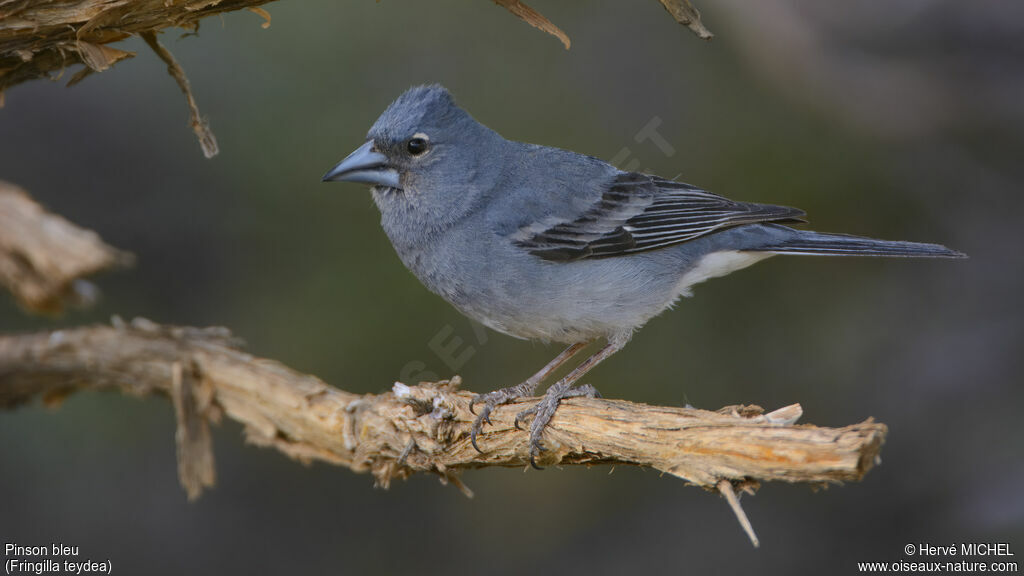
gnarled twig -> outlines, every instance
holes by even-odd
[[[201,19],[213,15],[243,9],[252,10],[265,19],[264,28],[269,24],[269,14],[259,7],[271,0],[181,0],[172,2],[160,0],[0,0],[0,95],[7,88],[28,80],[50,76],[76,64],[85,64],[87,68],[73,78],[75,82],[89,73],[106,70],[117,61],[135,55],[106,45],[136,35],[152,34],[170,26],[196,31]],[[556,37],[568,48],[570,43],[568,36],[540,13],[518,0],[492,0],[533,26]],[[711,34],[701,23],[699,14],[688,0],[659,0],[674,18],[702,38],[710,38]]]
[[[67,67],[82,64],[86,66],[70,78],[68,85],[73,85],[92,73],[105,71],[121,60],[131,57],[135,54],[108,45],[135,35],[141,36],[167,65],[170,73],[185,94],[191,112],[190,125],[197,136],[205,157],[210,158],[218,153],[216,141],[206,121],[201,118],[184,71],[168,50],[156,40],[156,34],[165,28],[178,27],[197,32],[201,18],[246,8],[264,18],[263,28],[270,25],[270,14],[260,6],[272,0],[80,0],[0,0],[0,108],[4,102],[4,91],[9,87],[34,79],[62,75]],[[492,0],[531,25],[559,39],[567,50],[571,40],[563,31],[541,14],[519,0]],[[688,0],[659,0],[674,18],[702,38],[709,39],[712,35],[701,23],[699,14]]]
[[[314,377],[294,371],[277,362],[253,357],[239,350],[227,330],[165,327],[140,319],[128,325],[94,326],[61,331],[0,337],[0,407],[12,407],[36,397],[53,400],[77,389],[119,388],[133,394],[165,393],[173,397],[178,411],[180,465],[194,470],[181,476],[191,495],[212,482],[209,437],[195,419],[217,421],[223,413],[244,425],[249,442],[273,448],[302,461],[319,460],[373,473],[380,486],[418,472],[430,472],[457,483],[460,471],[487,466],[521,467],[529,462],[527,434],[513,428],[514,415],[538,399],[529,399],[496,409],[478,442],[483,452],[474,451],[467,436],[474,416],[468,411],[472,394],[457,389],[459,380],[410,386],[396,383],[391,393],[361,396],[334,388]],[[689,408],[651,406],[619,400],[577,398],[563,402],[546,433],[542,463],[566,465],[625,464],[651,467],[702,487],[721,490],[722,480],[743,488],[753,488],[762,481],[829,483],[858,480],[873,466],[886,434],[886,426],[870,420],[838,429],[792,424],[801,415],[798,404],[765,415],[757,407],[730,407],[714,412]],[[194,466],[189,461],[197,458],[210,463]]]
[[[82,278],[103,269],[131,264],[133,255],[118,250],[104,243],[94,232],[77,227],[60,216],[49,213],[15,185],[0,181],[0,286],[6,286],[27,310],[39,313],[57,313],[67,304],[88,304],[99,291]]]

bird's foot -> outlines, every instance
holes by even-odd
[[[470,436],[472,445],[478,452],[482,452],[477,444],[477,437],[481,430],[484,423],[491,424],[489,416],[493,409],[498,406],[516,399],[532,395],[538,383],[530,379],[518,385],[501,389],[484,394],[478,394],[470,401],[469,410],[474,413],[474,405],[479,404],[484,405],[473,423]]]
[[[536,464],[536,455],[545,450],[541,444],[543,432],[555,413],[562,399],[576,397],[601,398],[600,393],[591,385],[587,384],[576,387],[572,387],[571,383],[559,382],[550,387],[543,398],[536,405],[517,414],[514,423],[516,428],[520,428],[519,423],[532,414],[533,418],[530,427],[529,450],[531,467],[539,470],[543,468]]]

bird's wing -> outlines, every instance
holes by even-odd
[[[730,227],[759,222],[803,222],[804,211],[789,207],[736,202],[689,185],[644,174],[623,172],[618,174],[609,187],[595,203],[577,217],[564,219],[546,219],[520,228],[510,236],[514,243],[541,258],[552,261],[573,261],[582,259],[611,257],[660,248],[680,243]]]

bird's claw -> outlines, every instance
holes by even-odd
[[[539,404],[532,407],[519,412],[514,419],[514,426],[518,431],[523,429],[519,424],[524,421],[526,417],[536,413],[538,408]]]
[[[536,458],[537,454],[546,450],[545,448],[538,443],[535,445],[531,439],[531,444],[529,452],[530,462],[531,467],[537,470],[543,470],[544,468],[540,466],[536,462]]]
[[[531,407],[517,413],[513,423],[515,428],[521,430],[521,425],[530,416],[534,417],[530,426],[529,447],[530,465],[539,470],[543,468],[536,464],[536,457],[546,450],[541,443],[544,430],[554,414],[560,402],[564,398],[583,396],[590,397],[601,397],[596,389],[589,384],[573,388],[569,383],[559,382],[552,386],[541,400]],[[475,395],[471,400],[469,406],[470,412],[476,415],[470,430],[471,445],[479,452],[484,453],[478,446],[477,439],[481,432],[484,424],[493,425],[489,416],[497,406],[531,394],[535,386],[531,380],[520,385],[488,393]],[[483,407],[478,415],[474,410],[475,404],[482,404]]]
[[[484,452],[478,447],[477,440],[477,436],[481,431],[483,423],[491,424],[491,421],[489,417],[492,408],[488,403],[483,408],[472,424],[470,437],[472,446],[479,452]]]
[[[517,398],[527,395],[532,391],[532,387],[527,391],[522,384],[518,386],[498,390],[484,394],[477,394],[470,400],[469,409],[476,417],[472,425],[470,435],[471,444],[478,452],[483,453],[477,443],[477,438],[482,430],[483,424],[493,425],[490,416],[494,408]],[[484,405],[479,414],[475,412],[474,407],[477,403]]]
[[[573,388],[569,385],[559,383],[552,386],[541,400],[532,407],[522,411],[517,415],[514,421],[517,428],[520,421],[531,415],[533,419],[530,426],[529,449],[530,465],[537,470],[544,469],[535,463],[537,455],[547,450],[542,445],[543,433],[558,407],[562,399],[581,396],[594,398],[601,396],[593,386],[588,384]]]

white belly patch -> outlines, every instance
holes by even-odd
[[[769,252],[745,252],[730,250],[710,253],[699,260],[695,266],[682,277],[676,287],[676,296],[692,296],[690,288],[694,285],[712,278],[720,277],[749,266],[776,254]]]

